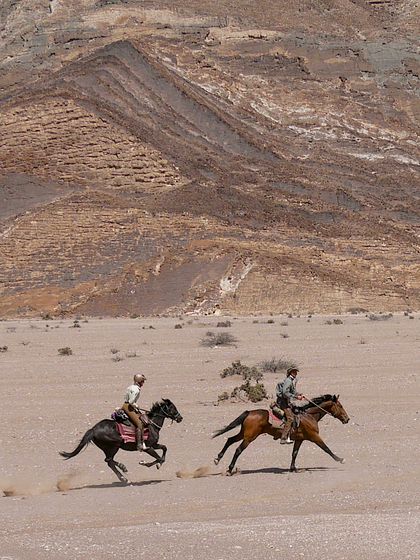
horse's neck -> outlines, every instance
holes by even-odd
[[[157,427],[160,429],[163,425],[165,418],[163,414],[161,414],[159,410],[157,412],[152,415],[149,416],[149,420]]]
[[[327,409],[323,410],[322,410],[316,406],[313,406],[306,411],[313,419],[319,422],[327,413]],[[324,406],[320,404],[321,407],[324,408]]]

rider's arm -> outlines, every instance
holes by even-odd
[[[296,393],[296,389],[295,389],[292,381],[289,377],[284,381],[283,388],[283,396],[288,399],[295,397]]]

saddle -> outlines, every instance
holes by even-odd
[[[123,424],[127,426],[132,426],[132,424],[128,416],[123,409],[116,409],[111,415],[111,419],[115,421],[119,424]]]

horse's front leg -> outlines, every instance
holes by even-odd
[[[314,443],[328,454],[336,461],[342,463],[344,463],[344,458],[342,458],[334,454],[330,449],[325,443],[319,435],[316,436],[310,439]]]
[[[292,454],[292,459],[290,467],[290,472],[297,472],[296,468],[295,463],[300,447],[303,442],[303,440],[295,440],[293,449]]]
[[[154,466],[155,464],[159,469],[162,461],[162,457],[158,455],[154,449],[150,447],[145,450],[145,454],[146,452],[156,460],[148,463],[142,461],[141,460],[139,464],[143,466],[150,467]]]
[[[154,449],[158,449],[162,450],[162,455],[160,459],[161,464],[163,464],[166,460],[167,447],[165,445],[161,444],[156,444],[152,447],[154,447]]]

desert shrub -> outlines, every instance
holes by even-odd
[[[289,338],[289,334],[285,333],[280,333],[279,335],[280,337],[285,339]]]
[[[388,320],[393,317],[393,314],[391,313],[387,313],[389,314],[371,314],[368,316],[369,320],[374,321],[381,321]]]
[[[362,337],[359,342],[361,345],[367,344],[366,343],[366,339],[365,339]]]
[[[218,396],[218,402],[222,402],[228,400],[230,396],[228,392],[225,391],[219,395]]]
[[[140,317],[138,314],[134,313],[130,315],[131,320],[132,319],[136,319]]]
[[[119,350],[115,348],[111,348],[110,351],[112,354],[116,354],[120,351]]]
[[[5,346],[0,346],[0,353],[4,353],[8,351],[8,346],[4,345]]]
[[[126,357],[127,358],[134,358],[138,356],[136,352],[134,351],[128,351],[128,353],[127,351],[125,355]]]
[[[268,397],[267,392],[263,383],[256,382],[258,383],[253,384],[247,379],[243,384],[237,387],[233,390],[231,394],[231,398],[234,399],[248,400],[255,403],[267,398]]]
[[[268,319],[267,322],[267,324],[274,324],[275,322],[275,320],[273,319]]]
[[[410,314],[409,319],[414,319],[415,317],[411,315]]]
[[[199,343],[203,346],[209,347],[224,346],[231,346],[235,344],[237,340],[234,336],[227,332],[215,333],[209,330]]]
[[[122,357],[118,355],[115,355],[110,359],[114,362],[118,362],[123,361],[123,357]]]
[[[79,324],[79,320],[74,320],[73,325],[70,325],[69,329],[70,328],[81,328],[81,325]]]
[[[343,321],[341,319],[337,318],[333,319],[333,324],[339,325],[343,324]]]
[[[352,307],[347,309],[347,312],[352,314],[355,315],[361,313],[367,313],[368,311],[367,309],[360,307]]]
[[[254,324],[260,323],[259,322],[259,320],[257,319],[255,319],[251,322]]]
[[[227,320],[225,321],[219,321],[216,326],[216,327],[221,328],[227,328],[232,326],[231,321]]]
[[[41,315],[41,319],[46,320],[51,320],[54,318],[49,314],[51,313],[42,313]]]
[[[325,324],[330,325],[334,324],[333,323],[332,320],[327,320],[326,319]]]
[[[58,354],[64,356],[68,356],[73,354],[73,352],[71,348],[69,347],[63,347],[58,349]]]
[[[257,381],[261,380],[263,376],[260,370],[256,366],[250,367],[240,362],[242,361],[238,360],[231,363],[231,365],[223,370],[220,375],[223,378],[230,376],[236,375],[240,375],[244,380],[253,380]]]
[[[284,371],[291,367],[298,367],[298,364],[293,360],[283,357],[278,358],[273,358],[270,360],[266,360],[259,363],[259,368],[264,372],[270,372],[275,373],[280,371]]]
[[[177,323],[179,324],[175,324],[174,328],[177,329],[181,329],[183,328],[181,324]]]
[[[283,321],[279,324],[282,326],[288,326],[288,322],[287,321]]]

